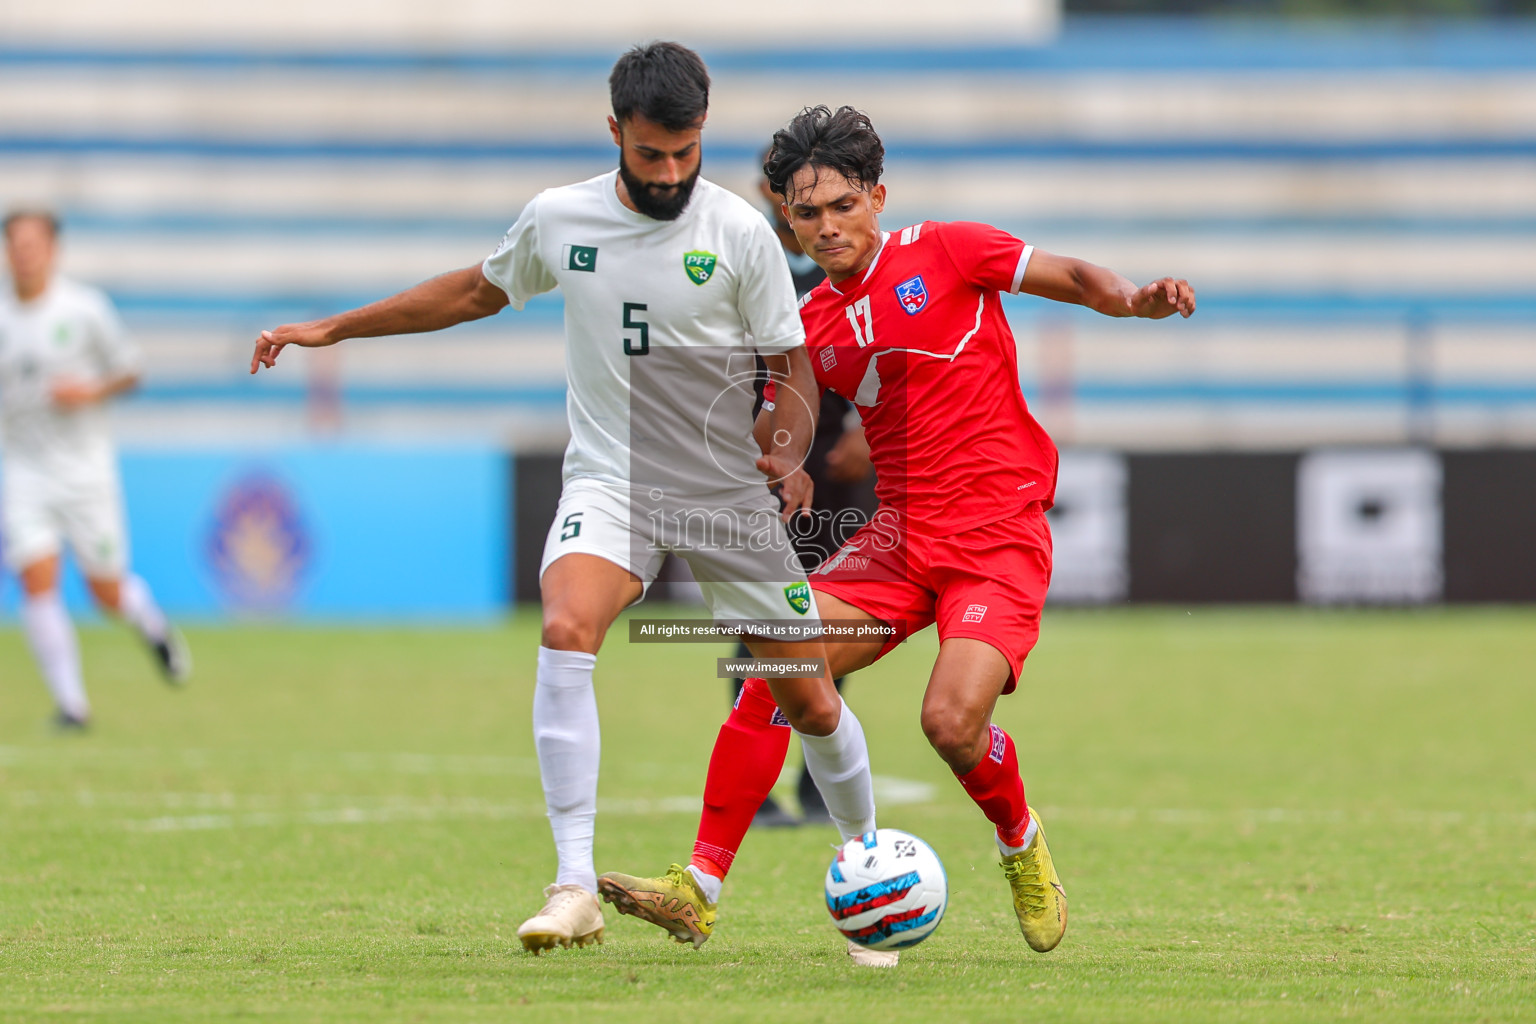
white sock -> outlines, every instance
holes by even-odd
[[[708,903],[718,904],[724,881],[690,864],[686,869],[698,883]]]
[[[806,766],[824,799],[829,814],[846,840],[875,829],[875,809],[866,741],[861,725],[849,707],[843,702],[838,725],[830,735],[816,737],[799,732]]]
[[[997,846],[1004,857],[1011,856],[1023,852],[1033,840],[1038,831],[1038,825],[1032,814],[1029,822],[1019,846],[1010,846],[1004,843],[1001,837],[994,832],[994,836]]]
[[[532,716],[534,735],[547,809],[558,858],[556,884],[579,884],[589,891],[597,891],[593,851],[600,752],[599,718],[592,680],[597,656],[581,652],[551,650],[540,646]]]
[[[156,603],[148,586],[140,576],[129,574],[122,581],[120,588],[120,613],[123,619],[149,643],[160,643],[166,639],[168,628],[166,617]]]
[[[82,720],[88,718],[90,710],[83,683],[78,642],[75,630],[58,590],[45,595],[25,598],[21,612],[25,631],[46,683],[59,709],[66,714]]]

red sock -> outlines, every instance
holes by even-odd
[[[788,722],[778,708],[764,679],[746,679],[735,708],[720,731],[712,754],[704,794],[704,805],[691,864],[717,877],[724,879],[755,815],[779,777],[787,752],[791,733]]]
[[[977,767],[964,775],[957,775],[958,780],[989,820],[996,826],[998,835],[1007,846],[1020,846],[1029,824],[1029,816],[1014,743],[1005,731],[995,724],[990,726],[990,748]]]

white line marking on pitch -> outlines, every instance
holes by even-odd
[[[1426,811],[1403,809],[1350,811],[1322,808],[1259,808],[1220,810],[1165,808],[1085,808],[1059,807],[1041,804],[1042,816],[1094,825],[1200,825],[1223,824],[1252,825],[1272,824],[1289,825],[1417,825],[1450,826],[1475,824],[1522,827],[1536,827],[1536,812],[1492,812]]]
[[[123,827],[136,831],[174,831],[299,823],[318,825],[383,823],[461,818],[533,818],[543,816],[542,805],[468,798],[424,802],[418,797],[299,793],[239,794],[228,792],[112,792],[80,787],[69,793],[19,788],[0,794],[0,802],[18,810],[71,801],[80,808],[132,810],[181,810],[202,812],[122,821]],[[61,771],[78,765],[199,766],[238,759],[241,767],[286,767],[301,775],[328,769],[372,775],[462,775],[538,777],[536,759],[487,755],[304,752],[268,755],[194,749],[38,747],[0,745],[0,766],[35,764]],[[1123,826],[1280,825],[1325,826],[1391,825],[1536,827],[1536,811],[1428,811],[1413,809],[1349,810],[1322,808],[1257,808],[1217,809],[1140,807],[1100,808],[1041,806],[1046,817],[1091,825]],[[599,812],[616,815],[697,814],[701,803],[697,795],[651,799],[606,798],[599,801]],[[927,782],[877,775],[873,779],[877,804],[883,808],[936,802],[943,788]],[[669,774],[685,770],[673,765],[627,765]],[[785,783],[798,774],[786,765]]]
[[[476,799],[460,799],[422,803],[395,799],[382,805],[366,807],[352,805],[311,810],[253,811],[222,814],[170,815],[144,819],[129,819],[121,822],[128,831],[149,832],[197,831],[245,827],[266,827],[290,825],[312,825],[317,826],[383,824],[474,818],[485,820],[530,819],[545,816],[544,806],[530,802],[495,802]],[[597,806],[600,814],[652,816],[669,813],[697,813],[700,800],[692,797],[672,797],[655,800],[633,799],[600,799]]]
[[[267,827],[296,824],[325,825],[382,824],[468,818],[491,820],[543,817],[544,806],[528,802],[497,802],[480,799],[458,799],[424,802],[399,797],[356,798],[374,806],[349,805],[298,810],[235,810],[246,798],[225,794],[210,794],[207,801],[186,800],[187,794],[178,794],[175,804],[219,808],[232,812],[158,816],[146,819],[127,819],[121,824],[130,831],[151,832],[197,831],[243,827]],[[694,795],[658,798],[599,798],[598,814],[645,816],[661,814],[698,814],[702,800]],[[928,783],[885,776],[875,776],[876,799],[884,806],[931,802],[937,788]],[[82,806],[142,806],[149,794],[81,794],[76,794]],[[271,797],[258,797],[253,802],[270,805]],[[310,801],[322,801],[327,798],[311,796]]]
[[[937,796],[937,787],[930,783],[887,776],[872,775],[874,797],[878,807],[919,804],[933,802]]]
[[[297,752],[286,754],[220,751],[198,749],[166,750],[153,748],[67,747],[34,747],[0,746],[0,766],[35,764],[59,765],[80,764],[178,765],[201,769],[222,763],[237,762],[243,768],[282,765],[297,771],[333,770],[372,774],[390,773],[409,775],[497,775],[538,776],[536,758],[493,755],[451,755],[404,752],[365,753],[361,752]]]
[[[1123,826],[1146,824],[1169,826],[1212,825],[1395,825],[1536,827],[1536,812],[1477,813],[1396,811],[1352,813],[1334,810],[1242,809],[1222,812],[1190,809],[1072,808],[1044,806],[1041,812],[1056,821]],[[388,797],[386,802],[370,807],[352,805],[307,810],[249,811],[220,814],[172,815],[122,821],[125,830],[141,832],[195,831],[244,827],[267,827],[297,824],[314,826],[382,824],[476,818],[486,820],[530,819],[544,816],[543,806],[530,802],[496,802],[468,799],[418,803]],[[698,797],[679,796],[656,799],[600,798],[598,814],[625,816],[654,816],[660,814],[697,814],[701,803]],[[911,783],[914,792],[925,783]],[[885,800],[884,807],[902,801]]]

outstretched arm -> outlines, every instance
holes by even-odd
[[[1019,291],[1058,301],[1083,305],[1107,316],[1161,319],[1177,313],[1187,318],[1196,310],[1195,291],[1184,279],[1162,278],[1139,288],[1131,281],[1111,270],[1081,260],[1057,255],[1036,249],[1030,257]]]
[[[261,366],[273,367],[280,351],[289,344],[305,347],[325,347],[346,339],[428,332],[493,315],[509,304],[508,296],[502,289],[485,278],[480,264],[438,276],[376,303],[319,320],[285,325],[263,332],[256,343],[250,370],[254,375]]]

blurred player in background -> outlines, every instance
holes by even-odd
[[[612,71],[610,133],[620,150],[619,169],[584,182],[545,191],[527,205],[496,251],[481,264],[442,275],[383,301],[321,320],[266,330],[256,344],[250,371],[272,366],[287,344],[319,348],[345,339],[431,331],[491,315],[558,287],[564,292],[571,441],[565,456],[561,499],[540,567],[544,623],[531,718],[559,867],[542,910],[518,929],[531,952],[602,938],[603,923],[592,856],[600,746],[593,672],[605,634],[622,610],[641,599],[669,549],[687,560],[716,619],[757,623],[797,616],[820,631],[806,576],[786,565],[792,554],[768,481],[786,478],[804,457],[815,423],[807,402],[782,402],[766,455],[752,439],[752,394],[732,373],[741,356],[750,382],[753,351],[765,357],[784,389],[810,395],[815,387],[786,266],[769,227],[749,203],[698,176],[710,78],[698,54],[674,43],[656,43],[624,53]],[[831,814],[846,835],[873,827],[874,807],[863,731],[823,671],[817,676],[773,680],[773,696],[799,735]],[[696,945],[710,934],[719,881],[675,864],[658,892],[604,891],[604,895]],[[655,536],[646,503],[658,514],[697,513],[714,528],[716,512],[733,523],[764,517],[778,543],[766,550],[690,544],[692,537]],[[752,637],[748,644],[757,657],[823,658],[820,639],[796,642]],[[786,490],[789,513],[803,506],[810,495]],[[687,914],[677,915],[673,890],[688,894]]]
[[[183,640],[159,609],[145,581],[129,572],[127,535],[114,447],[108,430],[106,402],[138,384],[140,356],[105,294],[56,274],[59,224],[52,212],[21,209],[5,217],[4,232],[12,288],[0,297],[0,437],[4,471],[0,513],[6,564],[18,576],[24,593],[22,618],[26,635],[58,710],[59,726],[84,729],[90,718],[77,636],[60,594],[61,552],[67,542],[98,606],[132,626],[150,648],[167,681],[179,684],[188,678],[192,664]]]
[[[764,169],[801,244],[829,276],[801,305],[818,383],[854,401],[865,428],[882,506],[873,520],[811,576],[825,618],[894,627],[888,641],[827,641],[832,673],[841,675],[870,665],[906,637],[936,621],[941,645],[920,712],[925,735],[990,822],[1023,936],[1038,952],[1053,949],[1065,934],[1068,904],[1040,823],[1026,802],[1014,739],[990,720],[998,697],[1015,689],[1025,658],[1036,642],[1051,569],[1051,538],[1045,515],[1053,502],[1058,458],[1054,444],[1029,412],[1019,386],[1015,342],[1000,303],[1001,293],[1027,293],[1120,317],[1191,316],[1196,298],[1187,282],[1166,277],[1140,288],[1114,271],[1038,249],[996,228],[981,224],[924,222],[890,234],[880,229],[884,145],[866,117],[851,107],[806,109],[776,136]],[[718,848],[735,854],[756,808],[777,779],[770,757],[740,760],[712,758],[694,863],[708,869]],[[721,736],[738,745],[776,734],[783,751],[789,742],[758,679],[750,679]],[[1049,704],[1037,700],[1031,728],[1050,730]]]
[[[790,533],[805,572],[812,572],[867,522],[877,503],[871,481],[873,472],[862,430],[852,404],[830,390],[822,390],[815,435],[803,467],[815,486],[810,516],[798,515],[789,521]],[[764,177],[759,179],[760,192],[789,267],[797,298],[802,298],[826,277],[825,272],[805,253],[783,213],[782,205]],[[802,765],[795,788],[802,816],[797,818],[768,795],[754,817],[754,827],[793,827],[805,823],[829,823],[831,818],[808,770]],[[768,451],[767,417],[759,419],[759,446]],[[739,699],[744,679],[733,679],[734,699]],[[770,379],[761,366],[759,395]],[[741,660],[750,654],[742,643],[734,655]],[[832,680],[841,693],[843,676]]]

